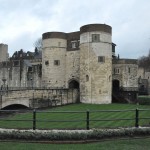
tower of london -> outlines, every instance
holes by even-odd
[[[34,90],[39,88],[44,89],[77,89],[78,93],[77,100],[82,103],[107,104],[117,101],[122,100],[130,102],[135,101],[137,96],[138,90],[138,78],[139,80],[138,71],[138,65],[136,59],[121,59],[115,55],[115,48],[116,44],[112,42],[112,30],[111,26],[104,24],[89,24],[81,26],[79,31],[69,33],[59,32],[47,32],[42,34],[42,51],[40,51],[35,48],[35,52],[24,52],[23,50],[17,51],[11,56],[13,57],[8,57],[8,45],[4,44],[0,44],[0,80],[1,90],[5,89],[9,90],[16,89],[16,90],[30,88]]]
[[[111,103],[112,75],[112,41],[111,36],[112,32],[110,26],[101,24],[94,24],[92,25],[86,25],[81,27],[79,31],[70,33],[54,32],[50,32],[44,33],[42,39],[43,39],[42,62],[42,74],[43,72],[42,81],[44,86],[72,88],[80,88],[80,101],[84,103]]]

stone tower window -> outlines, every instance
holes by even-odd
[[[12,69],[9,69],[9,79],[12,80]]]
[[[55,66],[59,66],[60,64],[60,60],[54,60],[54,64]]]
[[[128,71],[129,75],[130,74],[131,70],[129,66]]]
[[[2,63],[4,67],[8,65],[6,64],[8,63],[4,62]]]
[[[45,61],[45,65],[49,65],[49,61]]]
[[[111,82],[111,74],[109,77],[109,82]]]
[[[19,66],[19,61],[14,61],[13,64],[15,66]]]
[[[86,76],[86,82],[90,81],[89,80],[89,76],[87,74]]]
[[[119,74],[120,73],[120,69],[118,68],[114,68],[114,74]]]
[[[58,42],[58,47],[61,47],[61,42]]]
[[[105,57],[103,56],[98,56],[98,62],[103,63],[105,62]]]
[[[28,67],[28,72],[33,72],[33,67]]]
[[[77,41],[71,41],[71,48],[77,48]]]
[[[100,42],[100,34],[92,34],[92,42]]]

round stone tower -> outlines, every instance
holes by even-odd
[[[80,29],[80,101],[84,103],[93,103],[98,104],[107,103],[111,103],[112,83],[112,41],[111,37],[112,33],[112,29],[110,26],[103,24],[91,24],[83,26]]]
[[[42,55],[42,85],[45,87],[56,87],[60,88],[65,86],[65,82],[66,66],[66,50],[67,44],[66,33],[58,32],[47,32],[42,35],[42,42],[43,46]]]

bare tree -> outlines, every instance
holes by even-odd
[[[149,52],[147,56],[143,56],[138,59],[139,68],[140,67],[141,67],[147,70],[147,69],[150,70],[150,49]]]
[[[34,44],[35,48],[37,48],[38,51],[42,51],[42,38],[38,38],[34,43],[33,46]]]

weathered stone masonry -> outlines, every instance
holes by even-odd
[[[1,89],[4,90],[4,88],[11,89],[18,89],[29,88],[33,90],[37,88],[44,89],[48,88],[55,89],[77,89],[78,96],[76,96],[76,101],[79,100],[83,103],[107,104],[112,102],[112,94],[115,98],[117,92],[121,93],[128,98],[130,93],[132,95],[129,99],[135,100],[137,95],[138,87],[138,66],[136,60],[126,59],[120,59],[115,56],[115,45],[112,41],[112,30],[111,26],[104,24],[89,24],[81,27],[79,31],[69,33],[59,32],[49,32],[43,33],[42,38],[42,51],[35,50],[35,52],[30,52],[24,53],[22,49],[18,52],[15,52],[12,57],[8,58],[8,46],[1,43],[0,52],[0,61],[0,81]]]
[[[101,24],[93,24],[89,25],[86,25],[80,28],[80,31],[71,33],[53,32],[48,32],[43,34],[43,44],[42,65],[42,69],[43,74],[42,79],[43,84],[47,87],[64,87],[68,88],[70,82],[74,80],[80,84],[80,101],[84,103],[111,103],[111,95],[112,85],[111,81],[112,75],[111,76],[112,60],[112,48],[111,31],[111,27],[107,25]],[[58,61],[59,64],[55,65],[55,61]]]

